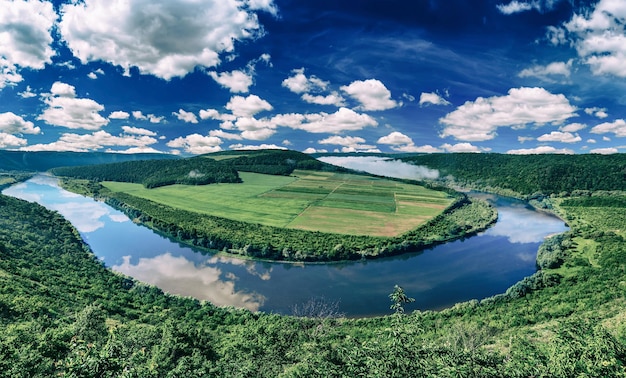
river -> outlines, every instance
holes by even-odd
[[[535,272],[536,251],[546,236],[568,230],[561,219],[532,210],[523,202],[491,195],[483,195],[498,208],[499,219],[495,226],[476,236],[438,246],[432,249],[391,258],[331,264],[302,264],[255,262],[220,256],[198,251],[170,240],[143,226],[137,225],[122,213],[100,202],[61,189],[55,176],[38,175],[29,180],[6,189],[1,193],[37,203],[60,213],[74,225],[97,257],[113,270],[158,287],[167,292],[209,301],[217,305],[241,307],[261,311],[290,314],[295,306],[314,299],[337,305],[337,310],[350,317],[391,314],[389,295],[396,284],[403,287],[408,296],[415,298],[415,302],[406,306],[406,311],[446,308],[458,302],[483,298],[502,293],[514,283]]]

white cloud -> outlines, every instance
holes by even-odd
[[[606,108],[592,107],[590,108],[585,108],[584,110],[586,114],[592,115],[598,118],[603,119],[608,117],[607,109]]]
[[[480,148],[469,143],[458,143],[453,145],[449,144],[444,144],[440,147],[442,148],[448,152],[455,153],[479,153],[483,151],[488,151],[489,149],[485,149],[481,150]]]
[[[165,152],[161,151],[155,149],[151,147],[132,147],[125,150],[117,150],[107,149],[106,152],[111,152],[125,154],[129,154],[148,153],[156,153],[161,154]]]
[[[24,146],[27,144],[27,140],[22,138],[17,137],[11,134],[3,132],[0,132],[0,148],[11,148],[15,147]]]
[[[505,153],[510,154],[523,155],[536,154],[575,154],[571,149],[557,149],[553,147],[549,146],[540,146],[535,148],[529,149],[524,149],[510,150]]]
[[[439,177],[439,171],[427,168],[429,167],[415,165],[397,160],[392,160],[388,158],[372,156],[327,156],[319,158],[319,160],[327,163],[352,169],[382,176],[412,179],[435,179]]]
[[[233,96],[230,100],[226,105],[226,109],[230,110],[235,116],[240,117],[251,117],[258,113],[262,111],[269,111],[273,109],[272,105],[268,102],[255,95],[250,95],[245,98],[241,96]]]
[[[417,146],[413,144],[406,144],[408,145],[392,146],[391,149],[398,152],[415,153],[436,153],[445,152],[441,148],[433,147],[435,146],[429,145]]]
[[[619,152],[617,148],[611,148],[603,148],[593,149],[589,151],[590,153],[595,154],[604,154],[602,155],[614,154]]]
[[[182,148],[186,152],[193,154],[202,154],[221,151],[220,145],[224,142],[220,138],[213,136],[205,136],[196,133],[183,137],[179,137],[170,141],[165,145],[172,148]]]
[[[280,114],[273,117],[270,121],[273,125],[284,126],[313,133],[330,133],[334,134],[341,133],[345,131],[354,131],[361,130],[366,127],[374,127],[378,125],[378,122],[367,114],[359,114],[350,109],[341,107],[337,112],[330,114],[324,112],[311,114],[299,114],[295,113],[289,114]]]
[[[130,115],[129,113],[122,111],[114,111],[107,117],[110,119],[119,119],[124,120],[129,119]]]
[[[488,98],[479,97],[474,101],[469,101],[439,120],[445,126],[440,136],[444,137],[451,136],[458,140],[471,141],[483,141],[495,138],[497,127],[503,127],[524,128],[527,124],[533,124],[539,126],[547,123],[559,124],[576,115],[576,108],[570,104],[566,97],[561,94],[555,95],[542,88],[522,88],[511,88],[506,96],[496,96]]]
[[[570,21],[564,24],[565,29],[574,37],[573,42],[582,61],[589,65],[593,74],[598,75],[610,75],[626,78],[626,31],[625,27],[626,13],[626,2],[619,0],[599,0],[592,12],[585,12],[581,14],[575,14]]]
[[[323,153],[329,152],[325,149],[316,149],[311,147],[307,147],[304,151],[301,151],[306,154]]]
[[[502,4],[496,5],[497,9],[502,13],[506,15],[509,15],[522,12],[528,11],[534,8],[533,4],[524,2],[520,2],[515,0],[506,5]]]
[[[33,123],[25,120],[21,117],[11,112],[4,113],[0,113],[0,132],[11,134],[38,134],[42,131],[39,127],[35,127]]]
[[[626,137],[626,121],[623,119],[619,119],[612,122],[606,122],[593,127],[590,132],[595,134],[614,133],[618,137]]]
[[[433,92],[429,93],[427,93],[423,92],[422,94],[421,92],[419,103],[421,106],[429,104],[440,105],[450,105],[451,103],[444,98],[438,94]]]
[[[560,131],[567,132],[576,132],[586,128],[587,127],[585,124],[577,123],[573,123],[566,125],[559,128]]]
[[[380,80],[372,79],[363,81],[353,81],[350,85],[341,87],[340,89],[361,103],[358,109],[369,111],[385,110],[394,108],[399,106],[400,104],[391,99],[391,93]]]
[[[343,152],[370,151],[376,149],[376,146],[362,144],[366,142],[366,140],[360,137],[353,137],[349,136],[343,137],[335,135],[318,141],[318,143],[323,144],[337,145],[347,147],[350,149]]]
[[[26,99],[27,98],[32,98],[37,96],[37,94],[33,92],[31,87],[29,86],[27,86],[25,90],[23,92],[19,92],[18,95],[22,98]],[[1,78],[0,81],[1,83]]]
[[[276,13],[276,9],[272,1],[205,0],[187,1],[181,0],[112,2],[108,0],[86,0],[82,2],[66,4],[61,7],[62,20],[59,24],[60,33],[73,53],[83,63],[101,60],[123,68],[128,75],[131,67],[137,67],[141,73],[151,74],[167,80],[176,77],[183,77],[198,67],[216,67],[220,62],[220,54],[234,52],[236,42],[256,39],[264,34],[255,11],[260,10]]]
[[[524,143],[530,141],[534,141],[535,139],[534,137],[530,137],[518,136],[517,139],[520,143]]]
[[[140,120],[149,120],[150,123],[159,123],[166,117],[162,116],[157,116],[153,114],[144,115],[141,111],[133,111],[132,114],[135,119]]]
[[[576,143],[581,141],[582,139],[578,134],[574,134],[567,132],[554,131],[548,134],[543,134],[536,139],[541,142],[551,142],[572,143]]]
[[[155,136],[158,134],[155,132],[147,129],[128,126],[122,126],[122,129],[124,133],[130,134],[141,135],[151,136]]]
[[[243,139],[241,135],[232,133],[229,133],[222,130],[212,130],[209,132],[209,136],[212,136],[228,140],[241,140]]]
[[[554,62],[549,64],[545,66],[537,65],[523,70],[517,75],[520,77],[535,77],[544,80],[550,80],[550,76],[562,76],[566,78],[570,78],[573,60],[570,59],[568,62]]]
[[[32,0],[0,0],[0,52],[0,90],[7,85],[14,85],[24,79],[18,72],[21,68],[42,69],[53,61],[50,60],[56,53],[50,46],[53,41],[51,31],[58,17],[53,8],[52,3]]]
[[[408,136],[402,133],[398,132],[392,132],[386,136],[380,137],[377,142],[377,143],[390,145],[394,145],[413,144],[413,140]]]
[[[198,123],[198,120],[195,114],[191,112],[188,112],[180,108],[178,112],[172,112],[172,115],[175,115],[178,119],[187,123],[191,123],[196,124]]]
[[[253,140],[260,141],[268,139],[270,137],[276,133],[276,130],[268,128],[260,128],[262,129],[252,130],[246,130],[242,131],[241,136],[243,138],[249,140]]]
[[[22,148],[22,150],[33,151],[69,151],[80,152],[95,151],[107,147],[145,147],[157,143],[157,139],[144,135],[139,136],[133,135],[114,136],[104,131],[98,131],[93,133],[81,135],[72,133],[64,133],[57,141],[47,144],[38,144]]]
[[[109,123],[109,120],[101,116],[99,112],[104,110],[104,107],[93,100],[85,98],[76,98],[75,89],[73,86],[60,82],[55,82],[52,86],[51,93],[43,96],[45,104],[49,106],[44,111],[37,119],[42,120],[51,125],[66,127],[72,129],[97,130]]]
[[[233,70],[235,71],[218,73],[213,71],[208,73],[212,78],[224,88],[228,88],[231,93],[246,93],[249,91],[249,87],[253,84],[253,79],[252,75],[243,71],[239,70]]]
[[[228,147],[232,150],[252,150],[273,149],[277,149],[286,150],[287,148],[273,144],[250,145],[237,144],[233,144]]]
[[[345,100],[338,92],[334,91],[327,95],[312,95],[308,93],[303,94],[301,97],[305,102],[314,104],[323,105],[332,105],[340,107],[345,105]]]
[[[589,139],[585,142],[593,144],[597,143],[598,142],[594,139]]]
[[[313,75],[308,78],[304,73],[304,68],[291,70],[293,75],[288,78],[283,80],[282,86],[287,88],[291,91],[298,94],[323,91],[328,87],[329,83],[320,79]]]

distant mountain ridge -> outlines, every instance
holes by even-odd
[[[178,159],[176,155],[147,153],[131,154],[127,154],[96,152],[68,152],[46,151],[37,152],[13,151],[0,150],[0,170],[11,171],[45,171],[57,167],[90,165],[142,160],[171,159]]]

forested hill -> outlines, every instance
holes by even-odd
[[[188,159],[168,160],[155,160],[133,161],[99,165],[55,168],[50,171],[56,175],[94,181],[112,181],[138,183],[142,184],[147,188],[152,188],[174,184],[203,185],[214,183],[237,183],[241,181],[236,170],[221,162],[210,159],[197,157]]]
[[[165,154],[147,154],[149,153],[137,154],[103,153],[95,152],[86,153],[76,152],[60,152],[48,151],[36,152],[10,151],[0,150],[0,170],[11,171],[47,171],[52,168],[66,166],[79,166],[141,160],[162,159],[178,159],[174,156]]]
[[[296,169],[334,171],[346,171],[348,170],[322,162],[309,155],[300,152],[289,150],[260,150],[258,151],[227,151],[204,155],[202,156],[220,161],[234,168],[238,171],[252,172],[275,175],[289,175]]]
[[[479,189],[501,189],[510,190],[522,195],[544,194],[543,195],[571,193],[575,191],[626,190],[626,154],[600,155],[594,154],[572,155],[521,155],[459,153],[455,154],[433,154],[402,157],[401,160],[417,165],[421,165],[440,170],[440,177],[453,176],[455,183]]]
[[[54,168],[50,171],[56,175],[96,181],[111,181],[140,183],[149,188],[175,184],[200,185],[215,183],[237,183],[241,181],[237,172],[242,171],[276,175],[290,175],[294,169],[306,169],[336,171],[343,169],[319,161],[305,154],[295,151],[271,150],[260,151],[230,151],[214,154],[204,155],[185,159],[169,160],[132,161],[99,165]]]

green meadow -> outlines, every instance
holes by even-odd
[[[442,212],[453,201],[445,193],[418,186],[375,177],[339,173],[297,170],[290,176],[274,176],[255,173],[240,172],[242,184],[218,184],[198,186],[182,185],[173,185],[150,189],[138,184],[114,182],[102,183],[111,191],[125,193],[184,210],[208,214],[229,219],[266,225],[315,231],[359,235],[395,236],[415,228]]]

